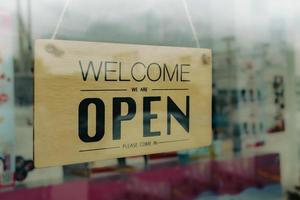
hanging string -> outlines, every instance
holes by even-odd
[[[51,39],[55,39],[56,36],[62,22],[66,11],[71,1],[72,0],[66,0],[65,4],[61,13],[59,17],[59,19],[55,27],[55,29],[52,35]]]
[[[199,48],[200,48],[199,39],[194,25],[192,20],[188,6],[186,0],[180,0],[182,1],[185,12],[186,15],[192,32],[194,39],[196,43],[196,47]],[[65,4],[61,13],[59,17],[59,19],[55,27],[55,29],[52,35],[51,39],[55,39],[62,22],[66,11],[71,1],[72,0],[66,0]]]
[[[180,0],[182,1],[186,16],[187,16],[188,21],[191,28],[192,33],[195,41],[196,43],[196,47],[199,48],[200,48],[200,45],[198,36],[194,25],[190,14],[188,6],[186,0]]]

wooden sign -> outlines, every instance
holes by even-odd
[[[36,167],[42,167],[75,163],[114,158],[181,150],[205,146],[211,144],[211,87],[212,83],[211,70],[211,51],[207,49],[168,47],[86,42],[53,40],[37,40],[35,46],[34,93],[34,159]]]

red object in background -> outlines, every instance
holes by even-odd
[[[0,103],[4,103],[8,101],[8,95],[4,94],[6,93],[1,93],[0,96]]]
[[[0,174],[0,197],[1,195],[1,190],[4,189],[4,190],[6,189],[10,190],[9,189],[14,187],[15,185],[15,176],[14,178],[15,174],[12,172],[5,172],[2,174]]]
[[[277,120],[276,124],[271,128],[268,130],[268,133],[271,134],[281,132],[285,130],[285,123],[283,119],[279,120]]]
[[[255,175],[257,178],[257,183],[261,186],[263,186],[268,183],[273,182],[273,183],[280,182],[280,167],[277,166],[280,165],[280,160],[279,155],[271,157],[271,156],[275,154],[266,154],[268,155],[263,155],[256,157],[255,162]]]
[[[1,74],[0,76],[0,80],[5,79],[5,74]]]
[[[280,166],[278,154],[269,154],[242,158],[236,158],[229,160],[220,160],[193,162],[187,165],[179,165],[165,166],[119,177],[113,177],[109,179],[89,179],[78,181],[72,181],[56,185],[33,188],[16,189],[13,191],[0,193],[0,199],[11,200],[21,200],[25,199],[36,200],[52,200],[61,199],[84,200],[92,200],[143,199],[175,200],[184,199],[192,199],[196,197],[204,191],[212,191],[221,194],[237,194],[249,187],[261,187],[280,182]]]
[[[151,154],[149,156],[150,160],[161,159],[168,158],[172,158],[177,156],[177,153],[175,152],[167,152],[169,153],[165,153]]]

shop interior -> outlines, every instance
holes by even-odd
[[[0,200],[9,200],[29,199],[36,200],[72,199],[77,200],[116,199],[188,199],[211,200],[235,199],[268,200],[300,199],[300,163],[299,134],[300,126],[297,122],[300,117],[300,29],[298,25],[300,21],[300,2],[296,0],[209,0],[163,0],[124,1],[114,0],[107,1],[43,0],[0,0]],[[147,155],[36,169],[33,163],[33,126],[34,122],[33,109],[34,45],[36,39],[50,39],[182,47],[207,48],[212,50],[212,123],[213,141],[210,146],[182,151]]]

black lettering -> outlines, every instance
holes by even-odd
[[[142,79],[137,79],[134,75],[133,71],[134,69],[137,65],[138,64],[143,65],[144,69],[146,69],[146,67],[143,63],[139,62],[135,62],[137,63],[134,63],[131,69],[131,75],[134,80],[138,82],[140,82],[144,80],[146,76],[145,73]]]
[[[133,98],[129,97],[115,97],[117,98],[113,98],[113,140],[120,140],[121,138],[121,121],[131,120],[135,115],[136,113],[136,104]],[[127,103],[128,107],[128,112],[127,114],[122,116],[121,113],[121,103]]]
[[[171,75],[170,74],[168,70],[168,68],[166,64],[164,64],[164,69],[163,67],[164,72],[163,81],[167,80],[166,79],[166,75],[167,75],[169,80],[172,81],[175,74],[176,72],[176,81],[178,81],[178,64],[176,64],[173,71]]]
[[[152,63],[148,65],[147,71],[147,75],[148,79],[154,82],[159,80],[161,76],[162,72],[160,65],[157,63]],[[152,66],[157,66],[159,70],[159,74],[158,72],[159,75],[156,79],[152,79],[150,76],[150,67]]]
[[[121,66],[121,62],[119,62],[119,80],[122,81],[131,81],[128,79],[122,79],[122,73]]]
[[[186,79],[183,78],[183,74],[188,74],[191,72],[187,71],[183,71],[183,67],[188,66],[190,66],[190,64],[181,64],[180,67],[181,75],[180,73],[181,77],[180,75],[180,80],[183,82],[190,82],[190,80]]]
[[[81,101],[79,105],[78,115],[79,125],[78,131],[79,135],[79,138],[84,142],[96,142],[102,139],[104,135],[105,131],[105,106],[102,100],[98,98],[86,98]],[[88,106],[93,103],[96,107],[96,132],[94,136],[90,137],[88,133]]]
[[[185,130],[187,132],[189,132],[189,121],[190,109],[189,96],[186,96],[186,115],[185,115],[169,96],[168,98],[167,96],[167,133],[168,135],[171,134],[171,116],[173,116]]]
[[[117,64],[117,62],[106,61],[105,64],[105,81],[118,81],[115,79],[108,79],[107,75],[108,75],[109,72],[116,72],[116,70],[108,69],[108,64]]]
[[[94,78],[97,82],[100,74],[100,73],[102,65],[102,61],[100,62],[100,66],[99,64],[97,75],[94,68],[93,63],[92,61],[89,61],[88,67],[86,72],[84,73],[81,61],[79,59],[79,63],[81,70],[83,80],[86,81],[89,73],[90,68],[92,68],[93,73],[94,77]]]
[[[143,100],[143,135],[144,137],[159,136],[160,134],[160,132],[158,131],[151,131],[151,119],[155,119],[157,118],[157,114],[151,114],[151,102],[154,101],[160,101],[161,99],[161,97],[157,96],[153,97],[144,97]]]

